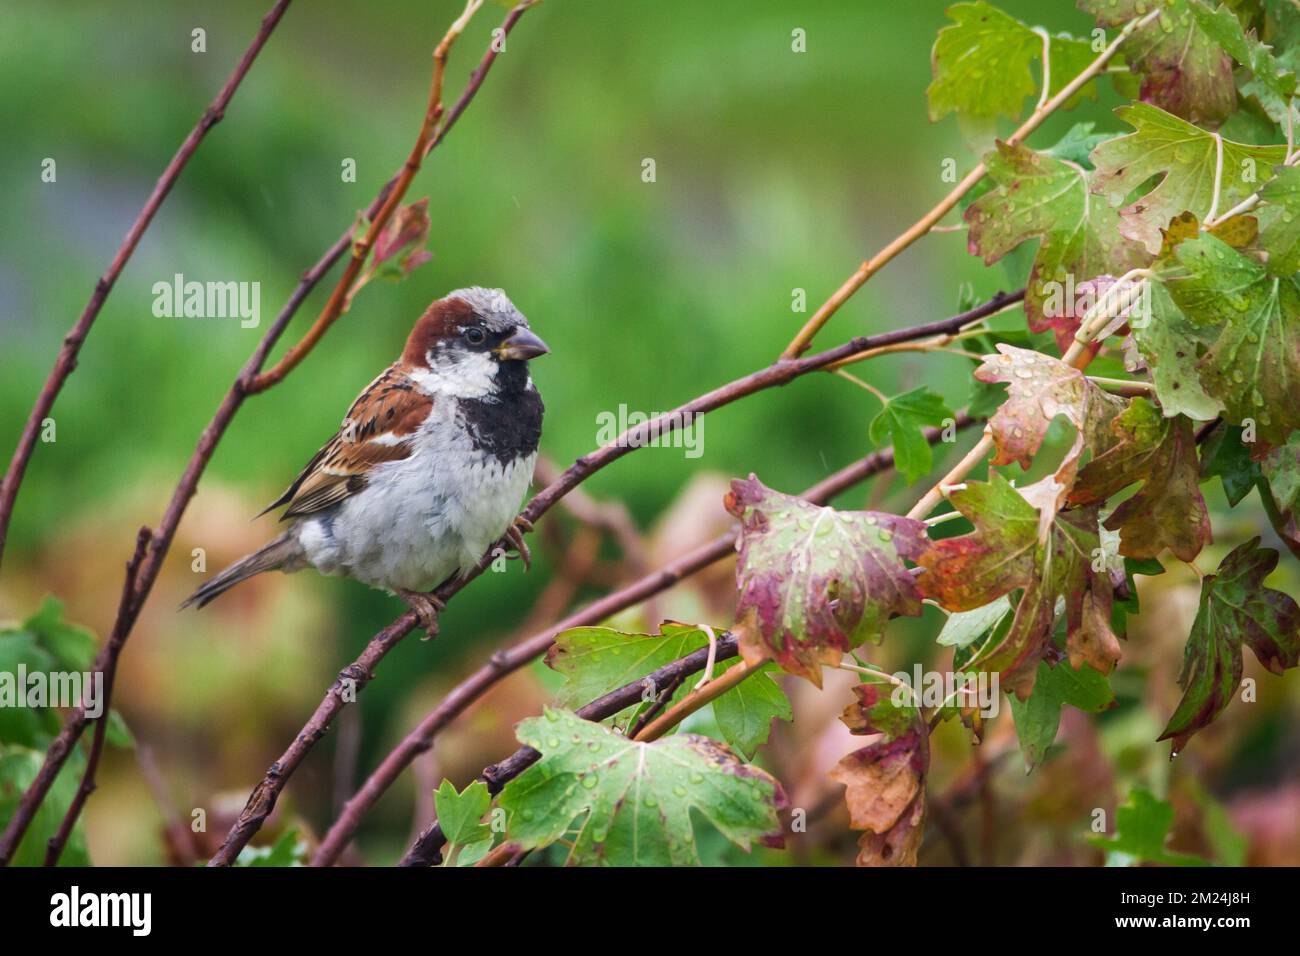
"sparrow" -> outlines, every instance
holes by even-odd
[[[288,505],[280,518],[289,527],[273,541],[207,580],[180,607],[204,606],[236,584],[266,571],[294,572],[309,567],[325,575],[343,575],[402,597],[431,637],[442,605],[427,591],[474,567],[493,543],[506,540],[528,565],[528,552],[521,533],[531,528],[515,515],[534,473],[544,408],[529,372],[529,361],[550,351],[502,290],[475,287],[458,290],[432,303],[416,322],[399,357],[359,394],[337,433],[314,456],[284,493],[260,514]]]

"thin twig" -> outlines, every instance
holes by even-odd
[[[858,268],[807,321],[783,352],[785,358],[794,358],[806,352],[817,333],[848,299],[884,266],[932,229],[987,174],[987,167],[981,162],[934,207],[873,257],[863,262]],[[1058,108],[1101,71],[1131,34],[1159,16],[1162,8],[1157,8],[1141,18],[1129,22],[1098,57],[1055,95],[1037,108],[1025,122],[1006,141],[1012,145],[1020,143],[1034,131]]]
[[[97,282],[90,298],[77,322],[65,337],[57,359],[29,415],[8,468],[0,485],[0,558],[1,560],[18,491],[44,421],[48,416],[61,389],[76,367],[80,350],[107,298],[157,211],[209,130],[221,120],[233,96],[292,0],[278,0],[262,20],[258,32],[221,89],[177,150],[126,234],[107,270]]]
[[[346,310],[352,287],[364,264],[374,243],[399,206],[420,168],[423,160],[442,137],[444,129],[438,125],[444,114],[442,95],[447,59],[454,44],[484,0],[468,0],[463,13],[446,32],[433,53],[434,66],[426,110],[415,142],[384,203],[371,219],[364,235],[352,244],[352,255],[321,313],[306,334],[282,356],[274,366],[259,374],[248,386],[253,393],[263,391],[279,382],[307,356],[333,324]],[[526,0],[514,8],[510,15],[515,19],[537,0]],[[497,54],[493,45],[488,49],[488,67]],[[478,76],[478,84],[486,74],[485,67]],[[474,82],[465,91],[471,96]]]

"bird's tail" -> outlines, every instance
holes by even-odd
[[[296,570],[302,555],[301,546],[291,532],[286,532],[259,550],[239,560],[203,584],[181,604],[181,610],[195,604],[201,608],[235,585],[262,572],[279,569]]]

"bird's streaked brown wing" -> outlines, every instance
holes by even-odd
[[[411,454],[411,441],[419,427],[428,417],[434,399],[419,391],[398,364],[387,369],[365,389],[351,407],[341,429],[313,458],[284,493],[264,510],[263,514],[285,504],[289,506],[280,520],[286,520],[319,512],[341,502],[366,486],[368,472],[379,463],[403,460]]]

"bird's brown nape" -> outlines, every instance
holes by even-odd
[[[459,334],[458,327],[474,320],[477,316],[471,305],[462,298],[448,297],[433,302],[417,321],[408,338],[402,354],[402,362],[408,365],[417,366],[427,366],[426,356],[437,342],[448,340]]]

